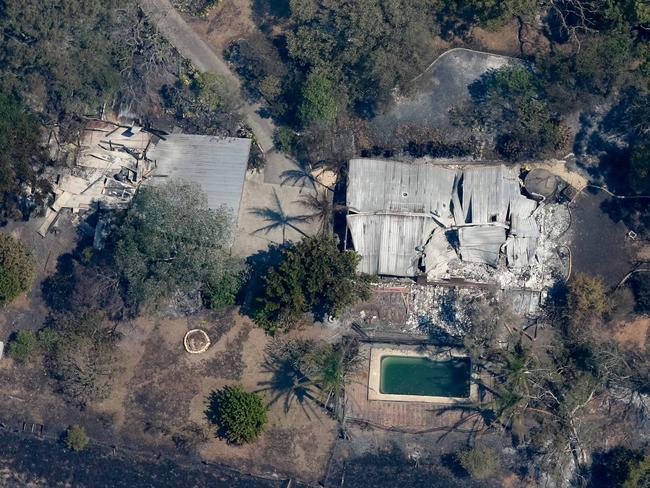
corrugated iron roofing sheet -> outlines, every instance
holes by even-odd
[[[466,261],[484,263],[496,267],[499,257],[500,249],[506,238],[505,231],[503,227],[496,225],[486,225],[482,226],[461,227],[458,231],[459,235],[460,253],[462,259]]]
[[[463,172],[462,189],[462,204],[465,223],[481,224],[498,222],[505,223],[508,219],[510,205],[514,198],[520,194],[518,177],[513,170],[502,165],[498,166],[481,166],[465,168]]]
[[[445,221],[451,221],[451,197],[456,171],[442,167],[422,164],[411,164],[389,161],[369,159],[352,159],[349,164],[347,203],[350,208],[359,213],[384,211],[393,212],[405,212],[429,214],[433,212]]]
[[[363,257],[360,267],[360,271],[365,273],[395,276],[415,276],[418,272],[419,261],[426,242],[436,226],[435,222],[431,218],[424,216],[414,216],[394,214],[349,214],[347,218],[355,249]]]
[[[148,181],[154,184],[165,182],[169,177],[198,183],[207,194],[208,204],[213,209],[225,204],[233,210],[233,215],[237,217],[241,198],[251,143],[251,139],[239,138],[229,138],[201,135],[171,134],[164,140],[159,141],[149,153],[149,157],[156,161],[156,168]]]
[[[456,171],[438,166],[412,164],[370,159],[355,159],[350,161],[348,180],[347,205],[355,214],[347,217],[355,248],[362,256],[361,270],[368,273],[402,276],[415,276],[420,255],[414,248],[428,244],[424,263],[427,270],[441,265],[443,259],[450,259],[440,238],[444,231],[429,241],[432,231],[437,227],[430,215],[436,213],[435,220],[446,227],[459,226],[460,256],[464,260],[496,266],[501,248],[506,241],[506,231],[509,227],[509,237],[506,249],[509,266],[518,267],[534,262],[539,232],[533,213],[538,203],[521,195],[519,178],[514,169],[503,166],[472,166]]]

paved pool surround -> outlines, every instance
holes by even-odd
[[[461,349],[429,347],[425,349],[405,346],[384,347],[372,347],[370,354],[368,400],[374,400],[408,402],[423,402],[435,404],[449,405],[478,402],[478,386],[475,375],[470,373],[469,397],[432,396],[393,394],[382,393],[380,388],[381,382],[381,372],[382,358],[386,356],[395,356],[421,358],[427,358],[434,361],[447,361],[453,358],[467,358],[467,352]]]

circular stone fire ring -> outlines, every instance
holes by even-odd
[[[210,344],[210,339],[208,335],[204,330],[200,329],[192,329],[185,334],[183,341],[184,346],[187,352],[194,354],[199,354],[205,352],[209,348]]]

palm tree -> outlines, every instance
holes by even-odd
[[[323,405],[328,410],[332,404],[331,410],[338,419],[342,410],[342,399],[346,381],[358,368],[362,360],[358,353],[358,344],[355,340],[345,340],[334,345],[324,344],[314,349],[307,359],[307,374],[312,382],[320,391],[320,395]]]
[[[279,360],[267,356],[263,366],[264,371],[273,375],[270,380],[258,382],[261,387],[257,392],[264,391],[272,391],[274,395],[268,404],[269,406],[274,404],[278,401],[283,398],[283,402],[284,412],[287,413],[293,406],[296,401],[307,417],[311,419],[309,412],[313,412],[313,408],[308,401],[315,402],[317,401],[313,386],[309,379],[305,376],[301,372],[294,362],[287,358],[283,358]]]
[[[263,370],[273,375],[270,380],[258,382],[261,387],[258,391],[272,391],[274,395],[269,403],[270,406],[284,397],[284,409],[285,413],[291,409],[296,401],[306,415],[310,419],[308,408],[313,414],[313,408],[309,402],[318,403],[313,384],[301,370],[305,359],[314,348],[314,341],[289,339],[276,339],[267,346]]]
[[[295,224],[307,221],[311,218],[305,215],[292,216],[287,214],[283,208],[280,200],[275,189],[274,190],[275,208],[265,207],[252,209],[250,213],[262,217],[266,221],[270,222],[269,224],[255,231],[256,232],[263,232],[267,234],[273,230],[280,228],[282,229],[282,239],[284,243],[286,240],[286,228],[290,227],[307,238],[307,234],[297,227]]]
[[[312,341],[288,340],[278,339],[270,344],[263,367],[265,371],[272,374],[271,379],[259,383],[260,387],[259,391],[271,391],[275,393],[268,405],[283,399],[285,413],[297,402],[307,416],[313,411],[310,402],[316,403],[333,413],[336,418],[341,419],[343,391],[350,375],[357,370],[362,360],[358,353],[358,341],[346,339],[336,344],[330,344],[322,342],[317,344]]]
[[[330,234],[332,230],[332,221],[335,214],[339,212],[343,212],[347,210],[347,206],[339,204],[334,204],[327,192],[318,192],[304,195],[300,198],[299,203],[311,211],[312,213],[307,216],[310,220],[318,220],[320,223],[320,232],[323,234]]]

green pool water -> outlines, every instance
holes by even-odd
[[[438,361],[423,357],[395,356],[383,356],[381,360],[380,383],[380,392],[386,394],[432,396],[467,398],[470,393],[470,378],[471,364],[469,358],[454,358],[442,361]]]

